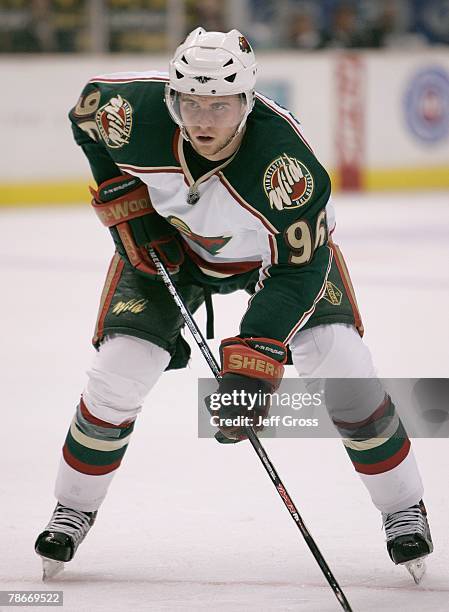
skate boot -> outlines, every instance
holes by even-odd
[[[387,548],[390,557],[395,564],[404,564],[417,584],[425,573],[425,566],[423,558],[433,551],[433,545],[425,507],[422,499],[418,504],[411,506],[407,509],[389,514],[382,513],[383,524],[386,536]]]
[[[87,533],[95,522],[97,511],[91,512],[85,512],[73,509],[62,505],[58,502],[49,523],[44,530],[38,537],[35,544],[35,552],[42,557],[43,563],[44,581],[49,578],[54,576],[62,570],[65,562],[71,561],[79,545],[84,539]]]

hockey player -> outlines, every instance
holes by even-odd
[[[181,333],[183,319],[158,275],[146,250],[150,244],[164,261],[192,313],[205,301],[210,307],[210,295],[244,289],[252,296],[235,336],[222,341],[220,350],[222,374],[219,390],[275,390],[288,359],[303,378],[337,378],[327,392],[327,408],[357,472],[383,517],[389,555],[394,563],[408,563],[432,552],[432,543],[422,498],[423,487],[409,440],[392,403],[375,374],[370,352],[361,339],[363,329],[349,275],[339,248],[330,238],[335,224],[330,203],[331,181],[303,136],[298,122],[291,113],[255,91],[256,63],[250,44],[240,32],[206,32],[200,27],[189,35],[170,61],[169,75],[153,72],[109,74],[91,79],[70,114],[75,140],[87,156],[98,189],[93,190],[93,206],[103,224],[110,229],[116,248],[106,279],[93,341],[97,351],[64,445],[55,489],[57,504],[49,523],[36,540],[35,551],[46,560],[69,562],[89,530],[124,455],[144,399],[165,369],[184,368],[191,352]],[[222,425],[216,437],[219,442],[237,442],[243,437],[240,427]],[[240,406],[220,407],[219,418],[241,414]],[[347,377],[366,380],[363,386],[340,384]],[[266,414],[270,406],[256,405],[256,415]]]

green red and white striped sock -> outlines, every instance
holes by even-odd
[[[63,448],[63,456],[67,464],[80,473],[91,475],[102,475],[111,473],[119,467],[127,448],[134,425],[134,420],[124,422],[119,425],[112,424],[94,417],[81,399],[74,418],[69,429]]]
[[[357,472],[368,475],[384,473],[397,467],[407,456],[410,450],[410,441],[403,425],[388,394],[383,403],[365,420],[353,423],[335,420],[333,421],[342,436],[346,450]]]

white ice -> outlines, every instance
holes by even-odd
[[[94,350],[89,345],[112,242],[88,207],[6,210],[0,213],[2,394],[0,590],[63,589],[65,611],[185,610],[330,612],[341,609],[248,442],[224,447],[211,440],[196,438],[196,379],[209,373],[196,346],[189,369],[165,374],[148,399],[129,448],[92,531],[61,578],[50,585],[40,583],[41,564],[33,549],[35,537],[47,522],[54,505],[53,484],[63,440],[84,382],[84,374]],[[380,374],[385,377],[447,377],[449,336],[449,193],[398,194],[337,196],[337,237],[351,269],[366,327],[365,341],[370,345]],[[379,512],[373,507],[338,440],[275,439],[263,442],[308,526],[355,611],[443,612],[449,610],[449,440],[415,440],[414,445],[425,483],[435,551],[428,562],[428,574],[418,587],[402,568],[394,567],[385,550]],[[215,299],[217,338],[234,334],[247,302],[245,293]],[[210,343],[217,352],[218,340]],[[197,318],[204,325],[204,313]]]

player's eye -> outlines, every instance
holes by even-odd
[[[193,101],[185,101],[184,100],[183,105],[186,110],[194,111],[197,111],[199,108],[199,104]]]
[[[217,111],[223,111],[227,109],[228,107],[228,105],[223,103],[217,103],[212,105],[212,110]]]

